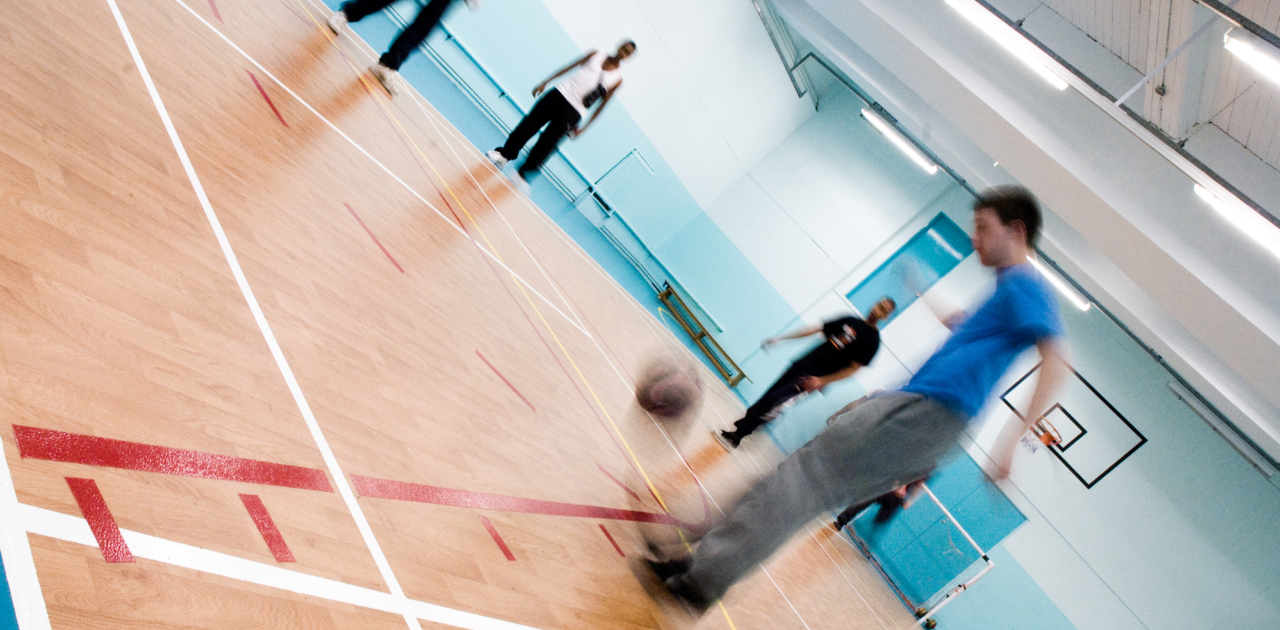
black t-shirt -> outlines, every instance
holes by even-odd
[[[862,320],[851,316],[824,323],[823,330],[826,340],[803,357],[795,362],[792,369],[804,374],[814,376],[825,376],[842,370],[855,363],[862,365],[868,365],[880,347],[879,330]]]

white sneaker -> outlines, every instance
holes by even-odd
[[[328,28],[336,35],[340,36],[341,34],[342,26],[348,24],[348,18],[343,10],[340,9],[331,15],[327,22]]]
[[[517,190],[526,196],[530,196],[530,185],[518,171],[510,178],[513,184]]]
[[[508,163],[508,160],[496,149],[488,152],[486,156],[494,165],[500,169]]]
[[[398,72],[383,65],[380,62],[370,67],[370,71],[373,75],[392,96],[397,96],[404,91],[401,77]]]

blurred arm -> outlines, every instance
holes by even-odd
[[[823,329],[823,323],[817,325],[801,329],[791,333],[766,339],[761,346],[768,346],[782,340],[802,338],[816,334],[822,333]]]
[[[1042,340],[1036,344],[1042,359],[1040,371],[1027,413],[1021,422],[1007,422],[997,437],[993,450],[993,459],[996,465],[996,479],[1003,479],[1007,477],[1018,440],[1044,415],[1052,405],[1072,370],[1067,361],[1067,349],[1064,339],[1052,337]]]

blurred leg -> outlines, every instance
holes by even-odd
[[[721,522],[704,537],[692,558],[693,564],[686,574],[672,578],[686,591],[697,593],[708,601],[719,599],[731,586],[768,557],[806,523],[826,509],[868,501],[923,476],[950,447],[964,425],[964,418],[938,403],[917,395],[897,393],[879,397],[861,406],[784,461],[774,472],[758,482]]]

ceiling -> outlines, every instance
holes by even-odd
[[[1221,48],[1222,35],[1231,25],[1192,0],[1048,0],[1032,11],[1054,11],[1144,76],[1191,37],[1203,24],[1211,24],[1196,42],[1146,84],[1140,109],[1132,99],[1128,103],[1173,139],[1181,142],[1208,125],[1215,126],[1275,170],[1280,168],[1280,86],[1262,76]],[[1237,0],[1232,8],[1272,33],[1280,29],[1280,0]]]

